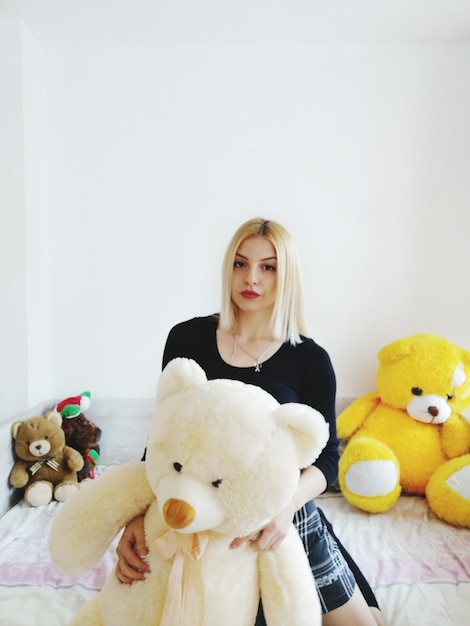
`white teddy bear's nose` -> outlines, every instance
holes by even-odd
[[[218,497],[219,491],[213,484],[204,482],[193,476],[173,471],[161,478],[155,488],[155,493],[159,506],[160,513],[168,526],[185,534],[215,529],[226,520],[227,513],[222,502]]]
[[[163,506],[163,516],[166,523],[173,529],[177,530],[185,528],[193,522],[196,516],[196,512],[192,506],[183,500],[171,498],[165,502]]]

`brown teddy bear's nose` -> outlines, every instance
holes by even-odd
[[[430,406],[429,408],[428,406],[428,411],[432,417],[437,417],[439,414],[439,409],[435,406]]]
[[[196,516],[196,512],[192,506],[185,501],[172,498],[170,498],[165,503],[163,507],[163,514],[165,521],[171,528],[178,529],[183,529],[190,525],[194,520]]]

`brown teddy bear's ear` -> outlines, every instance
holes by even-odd
[[[44,417],[48,420],[53,422],[59,426],[61,426],[62,422],[62,416],[59,412],[55,410],[51,410],[46,413]]]
[[[179,357],[169,362],[163,371],[160,378],[157,389],[157,404],[159,404],[171,395],[188,388],[207,382],[207,378],[203,369],[193,360]]]
[[[20,421],[13,423],[11,427],[11,437],[16,440],[19,428],[22,423],[23,422]]]

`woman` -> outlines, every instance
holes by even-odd
[[[280,224],[262,219],[254,219],[243,224],[233,236],[224,257],[222,306],[220,315],[197,318],[179,324],[170,331],[164,351],[163,366],[177,356],[192,358],[200,364],[209,378],[229,378],[260,386],[269,392],[280,402],[299,402],[310,405],[322,413],[330,426],[329,442],[315,463],[301,473],[295,495],[289,506],[266,525],[250,544],[257,550],[275,549],[285,536],[293,519],[303,541],[316,581],[323,613],[323,625],[374,626],[384,624],[373,593],[357,566],[337,539],[329,523],[313,501],[337,478],[338,446],[335,422],[336,379],[328,354],[308,336],[305,322],[299,261],[295,245],[289,234]],[[144,578],[148,567],[144,559],[147,552],[142,517],[131,520],[124,532],[117,549],[119,559],[116,572],[121,583],[129,583]],[[249,538],[236,538],[230,547],[234,549]],[[261,608],[256,625],[265,623]]]

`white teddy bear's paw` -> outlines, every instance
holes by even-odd
[[[64,502],[68,500],[71,496],[77,492],[78,486],[71,484],[65,484],[59,486],[55,489],[54,496],[56,500],[60,502]]]
[[[25,499],[28,504],[35,507],[45,505],[51,502],[53,493],[51,484],[47,482],[42,481],[38,481],[30,486],[27,490],[25,494]]]

